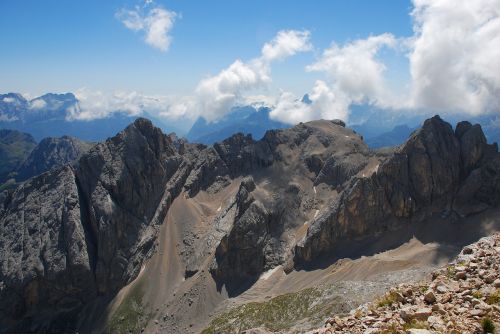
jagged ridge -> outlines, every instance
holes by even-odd
[[[173,200],[182,194],[193,199],[201,192],[211,194],[226,190],[231,183],[242,182],[234,198],[211,222],[203,237],[189,242],[188,231],[183,231],[186,241],[180,252],[186,267],[186,278],[192,277],[211,258],[210,272],[219,287],[224,287],[230,295],[239,293],[243,283],[250,284],[264,271],[283,264],[287,271],[312,263],[322,256],[335,258],[337,242],[368,236],[412,222],[417,223],[436,213],[452,217],[471,214],[499,204],[500,184],[500,160],[497,145],[488,145],[479,126],[460,122],[455,131],[437,116],[426,122],[403,146],[393,152],[369,150],[362,138],[339,121],[313,121],[290,129],[268,131],[262,140],[256,142],[249,136],[237,134],[213,146],[195,145],[183,142],[175,143],[145,119],[139,119],[118,135],[93,147],[75,166],[65,166],[29,180],[21,186],[2,204],[0,245],[3,256],[0,265],[0,322],[12,330],[39,331],[43,328],[70,330],[79,311],[98,296],[112,296],[138,275],[142,265],[153,252],[158,231]]]

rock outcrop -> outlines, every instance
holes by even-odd
[[[254,181],[250,178],[243,180],[236,196],[235,203],[237,213],[233,219],[231,228],[222,237],[215,250],[215,258],[211,271],[215,278],[227,284],[230,281],[234,281],[243,280],[254,277],[262,272],[264,264],[264,258],[262,251],[268,232],[268,226],[269,214],[264,207],[262,203],[255,199],[251,193],[255,188]]]
[[[241,287],[256,280],[261,273],[278,265],[293,266],[290,262],[295,240],[293,231],[303,226],[311,212],[318,212],[313,207],[318,206],[319,201],[314,199],[314,189],[305,189],[316,181],[319,175],[325,175],[329,167],[311,169],[310,162],[313,158],[319,161],[335,159],[357,171],[362,170],[367,164],[371,154],[358,136],[338,122],[323,121],[309,124],[301,124],[294,128],[280,131],[269,131],[261,141],[255,142],[250,138],[238,134],[220,144],[215,144],[214,148],[221,160],[229,178],[234,178],[240,175],[251,174],[261,177],[260,172],[266,174],[270,171],[272,195],[265,189],[255,189],[254,181],[243,180],[239,193],[246,201],[235,201],[239,214],[233,217],[216,249],[211,272],[215,280],[220,284],[224,284],[230,295],[238,292]],[[329,175],[329,182],[320,182],[335,189],[347,181],[349,173],[356,173],[347,168],[345,173]]]
[[[3,329],[8,329],[12,325],[16,332],[46,330],[49,325],[56,330],[64,331],[64,321],[70,317],[73,312],[96,296],[95,281],[93,271],[94,249],[87,226],[80,220],[81,206],[74,171],[71,167],[66,166],[56,171],[47,173],[27,181],[14,192],[2,218],[0,241],[1,264],[0,279],[1,283],[0,294],[1,319]]]

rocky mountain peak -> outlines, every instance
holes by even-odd
[[[64,102],[75,103],[78,101],[77,100],[76,96],[72,93],[63,93],[59,94],[53,93],[47,93],[35,99],[40,99],[50,104],[50,103],[59,102]]]
[[[140,135],[147,143],[149,147],[155,154],[158,157],[162,155],[174,155],[176,151],[175,147],[172,142],[172,139],[167,135],[166,135],[148,119],[139,117],[120,134],[113,138],[119,137],[125,141],[132,141],[132,145],[134,139],[137,139],[136,135]]]
[[[292,128],[268,131],[259,141],[241,132],[211,146],[176,142],[146,119],[139,118],[115,136],[93,146],[73,166],[66,165],[28,180],[5,199],[0,216],[0,252],[5,255],[0,260],[0,323],[9,325],[12,330],[37,331],[45,325],[29,315],[39,311],[48,315],[44,321],[60,331],[74,331],[76,317],[99,296],[110,299],[137,277],[142,267],[165,262],[163,249],[168,245],[168,263],[175,262],[168,275],[182,279],[166,290],[181,288],[189,295],[199,295],[201,280],[210,280],[216,288],[209,293],[236,296],[257,281],[262,274],[279,266],[286,272],[315,266],[322,259],[334,261],[351,241],[362,242],[382,233],[421,223],[434,215],[453,220],[497,206],[500,202],[500,157],[497,146],[486,144],[480,127],[461,123],[454,129],[437,116],[428,120],[399,148],[382,151],[371,151],[361,137],[342,122],[324,120],[302,123]],[[175,316],[187,321],[194,314],[180,307]],[[164,281],[149,277],[152,287]],[[47,140],[49,148],[60,145]],[[155,261],[147,262],[152,255],[157,257]]]

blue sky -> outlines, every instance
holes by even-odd
[[[76,1],[34,0],[20,1],[2,0],[0,4],[0,30],[3,47],[0,53],[0,92],[17,91],[38,94],[49,91],[73,91],[82,87],[98,90],[131,90],[154,94],[189,94],[201,78],[217,73],[238,58],[245,60],[258,56],[262,45],[283,29],[308,29],[315,51],[291,57],[273,67],[273,86],[297,92],[306,91],[314,81],[314,76],[304,72],[304,67],[313,61],[316,56],[333,41],[340,43],[389,31],[399,36],[409,36],[413,32],[409,14],[413,5],[408,1],[314,1],[254,1],[190,1],[186,0],[156,1],[158,5],[181,14],[176,20],[171,33],[173,40],[168,52],[162,52],[144,43],[137,32],[127,30],[114,14],[122,8],[132,8],[141,3],[136,1]]]
[[[292,124],[317,118],[349,120],[352,105],[368,105],[398,113],[433,112],[457,112],[475,115],[500,112],[500,0],[458,1],[454,0],[342,1],[266,1],[110,0],[106,1],[4,0],[0,2],[0,29],[2,44],[0,55],[0,92],[12,91],[35,95],[47,92],[74,92],[80,101],[82,112],[72,116],[85,119],[104,117],[118,110],[135,114],[145,111],[172,120],[193,120],[200,116],[214,122],[228,113],[234,105],[261,101],[272,107],[271,118]],[[309,93],[312,103],[308,105],[300,102],[303,93]]]

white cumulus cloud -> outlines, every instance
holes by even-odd
[[[321,58],[315,63],[307,67],[307,71],[323,71],[327,73],[335,90],[341,91],[349,97],[353,102],[376,101],[383,97],[387,90],[384,80],[384,76],[385,66],[377,57],[378,52],[384,47],[394,48],[397,42],[395,37],[391,34],[386,34],[371,36],[365,39],[359,39],[341,46],[334,43],[331,47],[325,50]]]
[[[197,85],[193,94],[189,96],[147,95],[136,92],[107,92],[95,91],[84,88],[78,90],[74,93],[80,103],[67,109],[67,119],[72,120],[88,120],[105,118],[116,112],[121,112],[131,115],[138,115],[146,111],[154,115],[158,115],[172,120],[181,119],[194,119],[200,115],[209,121],[215,121],[231,111],[232,107],[240,103],[250,103],[263,102],[267,105],[273,103],[274,99],[262,96],[245,96],[245,93],[265,86],[270,82],[271,66],[272,62],[282,60],[297,53],[310,50],[312,47],[309,41],[309,32],[305,31],[285,30],[278,32],[274,38],[263,46],[260,56],[247,62],[237,60],[216,75],[202,79]],[[123,18],[124,24],[131,29],[138,30],[144,29],[144,20],[139,11],[128,12]]]
[[[292,124],[298,123],[302,121],[307,121],[312,119],[315,117],[312,108],[308,105],[300,100],[297,96],[290,92],[284,91],[278,98],[276,106],[271,110],[270,115],[271,118],[284,122]]]
[[[292,93],[288,92],[283,92],[278,99],[276,106],[270,113],[271,118],[285,123],[292,124],[319,119],[339,119],[346,120],[348,115],[348,108],[351,101],[342,91],[334,91],[325,81],[317,80],[309,96],[310,103],[304,102]]]
[[[260,59],[264,62],[269,62],[286,58],[294,55],[299,52],[303,52],[311,50],[312,46],[309,41],[310,35],[310,31],[284,30],[278,32],[271,42],[265,43],[262,49]]]
[[[136,92],[119,92],[107,93],[99,91],[94,91],[84,88],[75,91],[75,95],[78,100],[78,104],[70,107],[67,111],[67,120],[88,120],[99,119],[108,117],[114,113],[119,112],[134,116],[141,115],[146,111],[153,114],[158,114],[164,112],[172,102],[169,96],[146,95]]]
[[[500,35],[500,0],[481,0],[467,1],[445,0],[413,0],[414,8],[412,13],[415,35],[410,60],[412,83],[412,103],[417,107],[458,110],[476,114],[483,113],[500,108]]]
[[[278,100],[276,110],[271,114],[274,118],[291,124],[333,114],[345,120],[349,118],[349,107],[353,104],[365,103],[400,112],[429,110],[433,112],[463,112],[475,115],[492,112],[500,112],[500,69],[498,65],[500,57],[500,0],[481,0],[467,1],[445,0],[413,0],[414,8],[410,14],[413,20],[413,35],[398,37],[388,33],[352,41],[343,45],[333,43],[316,62],[306,67],[306,71],[318,71],[326,74],[327,81],[317,81],[310,95],[313,104],[306,105],[289,93],[283,94]],[[399,87],[407,87],[401,91],[396,92],[388,85],[387,66],[380,54],[384,48],[400,53],[405,50],[409,63],[408,82],[399,82]]]
[[[196,89],[196,99],[199,104],[200,113],[209,121],[215,120],[230,111],[231,107],[236,104],[243,91],[252,89],[260,86],[269,80],[267,70],[253,64],[247,64],[239,60],[237,60],[226,69],[222,70],[218,75],[204,79],[199,83]]]
[[[474,115],[500,110],[500,0],[481,0],[467,1],[445,0],[413,0],[413,9],[409,14],[413,21],[413,33],[409,36],[397,36],[387,33],[341,43],[333,43],[304,70],[320,74],[309,93],[310,103],[303,103],[300,96],[283,90],[279,97],[254,96],[267,88],[272,81],[271,70],[273,63],[312,49],[309,31],[287,30],[279,31],[273,39],[264,44],[259,55],[248,61],[238,59],[215,75],[201,79],[191,95],[182,97],[148,96],[133,92],[108,94],[79,92],[80,105],[72,117],[86,119],[105,116],[117,110],[135,114],[148,109],[155,110],[159,114],[172,119],[204,117],[209,121],[215,121],[230,112],[232,107],[238,104],[258,102],[265,99],[268,105],[274,105],[270,117],[290,124],[321,118],[329,119],[338,118],[348,121],[350,105],[364,103],[401,112],[415,112],[419,110],[467,112]],[[127,28],[144,34],[144,42],[163,51],[167,51],[171,42],[171,30],[178,14],[155,5],[152,1],[148,0],[145,6],[117,12],[117,16]],[[388,73],[391,65],[387,62],[386,51],[408,59],[407,82],[391,82]],[[401,91],[394,91],[394,83]]]
[[[17,100],[11,97],[5,97],[1,100],[6,103],[12,104],[16,102],[17,102]]]
[[[31,101],[30,100],[29,108],[35,110],[42,109],[47,106],[47,102],[42,99],[35,99]]]
[[[146,3],[145,8],[137,6],[133,9],[122,9],[116,13],[116,17],[130,30],[142,32],[144,33],[144,41],[149,45],[164,52],[168,51],[172,40],[170,33],[173,27],[175,20],[178,16],[176,12],[165,9],[159,6],[156,6],[150,9],[145,9],[152,3]]]
[[[260,56],[247,62],[241,60],[237,60],[228,67],[214,76],[201,80],[197,86],[193,97],[180,102],[180,106],[172,106],[171,108],[176,111],[183,110],[189,111],[194,116],[201,115],[208,121],[214,121],[222,117],[230,111],[231,107],[244,100],[244,93],[256,89],[266,86],[271,80],[270,75],[272,62],[285,59],[298,53],[311,50],[312,46],[309,40],[310,35],[308,31],[286,30],[278,32],[274,38],[263,46]]]
[[[317,80],[309,96],[312,103],[308,104],[301,101],[290,93],[283,93],[278,100],[276,108],[270,114],[274,119],[291,124],[320,118],[327,119],[337,118],[347,121],[349,106],[354,103],[388,104],[390,94],[384,79],[385,65],[376,57],[383,47],[393,48],[397,47],[397,40],[392,34],[383,34],[349,42],[342,46],[335,43],[329,48],[325,50],[319,60],[306,67],[307,71],[324,72],[328,78],[328,82],[321,80]]]

